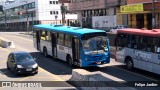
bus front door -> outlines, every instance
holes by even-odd
[[[40,50],[40,32],[38,31],[36,31],[36,38],[37,46],[37,50]]]
[[[56,49],[57,42],[56,33],[53,33],[52,31],[52,37],[51,35],[52,39],[51,37],[52,49],[52,53],[53,57],[57,57],[57,47]]]
[[[80,40],[74,37],[72,39],[72,50],[73,60],[73,64],[76,65],[80,65],[79,58],[80,60]]]

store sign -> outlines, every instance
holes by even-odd
[[[122,6],[120,8],[120,12],[124,13],[129,12],[133,12],[144,11],[143,4],[136,4],[132,5],[128,5]]]

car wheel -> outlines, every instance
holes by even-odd
[[[44,47],[43,52],[44,56],[47,57],[48,57],[47,49],[45,48]]]
[[[128,58],[126,62],[126,65],[127,69],[132,70],[133,70],[134,66],[134,64],[131,58]]]
[[[7,70],[10,70],[8,63],[7,64]]]
[[[68,57],[68,62],[69,66],[73,66],[72,59],[71,57]]]

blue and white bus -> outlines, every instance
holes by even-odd
[[[49,55],[59,59],[65,61],[69,63],[69,65],[74,65],[82,67],[95,66],[105,64],[110,62],[110,52],[109,41],[108,39],[105,31],[101,30],[90,29],[78,27],[74,27],[59,25],[42,24],[38,25],[34,25],[33,27],[33,31],[34,35],[33,34],[34,42],[34,47],[38,50],[44,53],[45,57]]]

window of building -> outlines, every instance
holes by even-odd
[[[53,11],[53,14],[55,14],[55,11]]]
[[[34,3],[30,3],[32,4],[32,8],[35,8],[35,2],[32,2]]]
[[[55,1],[53,1],[53,4],[55,4]]]
[[[52,1],[50,1],[50,4],[52,4]]]
[[[51,10],[50,12],[51,16],[53,14]]]
[[[56,11],[56,14],[58,14],[58,11]]]
[[[56,1],[56,4],[58,4],[58,1]]]

